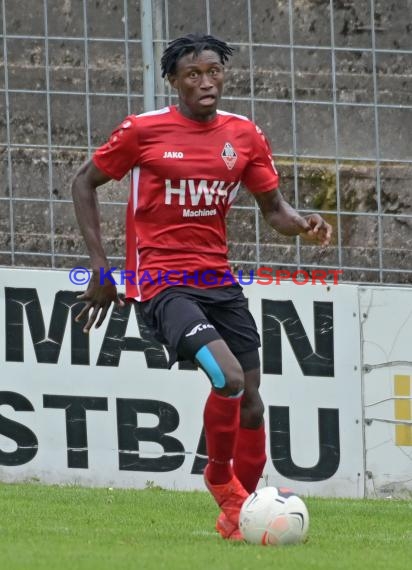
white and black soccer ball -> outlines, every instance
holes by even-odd
[[[245,500],[240,512],[239,527],[246,541],[250,543],[275,546],[289,544],[295,544],[303,542],[306,538],[309,526],[309,516],[307,508],[302,499],[289,489],[272,487],[264,487],[254,492]]]

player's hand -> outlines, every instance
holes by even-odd
[[[332,226],[325,221],[319,214],[310,214],[306,216],[303,216],[304,224],[302,224],[302,231],[300,235],[304,238],[313,241],[319,242],[321,246],[326,246],[330,244],[332,233]]]
[[[104,283],[100,283],[100,277],[99,273],[93,273],[86,292],[78,296],[77,299],[85,301],[85,305],[76,318],[76,322],[80,322],[87,317],[87,321],[83,329],[83,333],[88,333],[95,322],[95,328],[98,329],[103,322],[112,303],[116,304],[120,307],[124,307],[124,301],[118,295],[116,287],[113,283],[106,279]]]

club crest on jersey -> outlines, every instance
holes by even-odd
[[[230,143],[226,142],[222,151],[221,155],[226,165],[229,170],[232,170],[235,164],[237,159],[237,155],[234,149]]]

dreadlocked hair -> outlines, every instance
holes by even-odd
[[[185,55],[193,52],[197,57],[203,50],[211,50],[218,54],[223,65],[233,53],[234,49],[225,42],[211,35],[190,34],[181,37],[170,42],[168,46],[165,50],[161,59],[162,78],[169,74],[175,74],[178,60]]]

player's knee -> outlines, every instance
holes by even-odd
[[[242,426],[247,428],[254,429],[258,428],[263,422],[264,418],[264,405],[262,400],[258,391],[256,391],[251,394],[245,394],[245,398],[242,398],[241,409],[241,420]]]
[[[244,388],[244,373],[239,363],[235,362],[226,372],[226,390],[227,394],[231,396],[235,396],[239,395],[243,392]]]
[[[257,427],[263,423],[264,411],[264,406],[262,401],[260,401],[251,406],[248,411],[248,424],[253,428]]]
[[[213,353],[208,346],[203,346],[196,354],[196,361],[202,368],[209,378],[213,388],[221,394],[225,396],[234,396],[241,395],[244,389],[244,373],[239,363],[236,359],[232,358],[228,361],[220,358]]]

